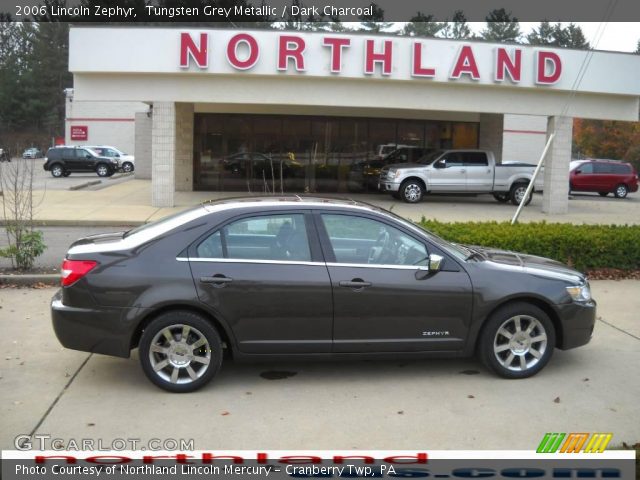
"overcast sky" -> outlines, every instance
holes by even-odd
[[[601,24],[597,22],[578,22],[591,46],[599,50],[607,50],[629,52],[635,51],[637,47],[637,43],[640,38],[640,23],[636,22],[612,22],[604,24],[604,32],[600,37],[599,41],[596,43]],[[539,25],[537,22],[521,22],[521,30],[526,34]],[[470,22],[474,31],[478,32],[485,28],[485,24],[480,22]]]

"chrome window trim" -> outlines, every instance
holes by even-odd
[[[233,263],[256,264],[268,264],[291,265],[321,266],[325,266],[325,262],[301,261],[277,260],[253,259],[244,259],[222,258],[213,258],[195,257],[191,258],[181,257],[177,257],[176,260],[180,262],[185,262],[216,263]]]
[[[378,268],[387,269],[410,270],[417,270],[428,271],[428,267],[424,266],[406,265],[372,264],[342,263],[326,262],[300,261],[276,260],[252,259],[239,259],[211,258],[195,257],[191,258],[183,257],[177,257],[176,260],[180,262],[219,263],[233,263],[256,264],[296,265],[317,266],[338,267],[363,268]]]

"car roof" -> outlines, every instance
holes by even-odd
[[[348,198],[327,197],[311,195],[284,194],[279,196],[268,196],[234,197],[212,200],[202,203],[202,205],[208,212],[219,211],[234,208],[244,208],[269,206],[316,207],[354,207],[379,212],[384,211],[376,206],[362,201],[358,201]]]

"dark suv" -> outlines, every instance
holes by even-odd
[[[613,192],[616,198],[625,198],[629,192],[634,192],[638,191],[638,178],[637,173],[631,164],[612,160],[588,160],[581,163],[570,171],[570,191],[579,192],[596,192],[603,196],[607,196],[608,193]]]
[[[48,150],[45,159],[43,167],[45,171],[50,171],[53,177],[66,177],[73,173],[90,172],[94,172],[101,177],[108,177],[118,170],[118,159],[99,156],[97,153],[90,149],[71,146],[65,146],[63,147],[53,147]]]

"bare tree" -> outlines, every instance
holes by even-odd
[[[0,163],[0,184],[2,192],[2,211],[8,246],[0,250],[0,256],[11,259],[12,267],[21,270],[26,270],[32,267],[36,258],[42,253],[46,247],[43,242],[42,232],[34,229],[33,217],[34,213],[33,188],[34,170],[35,160],[24,159],[16,161]]]

